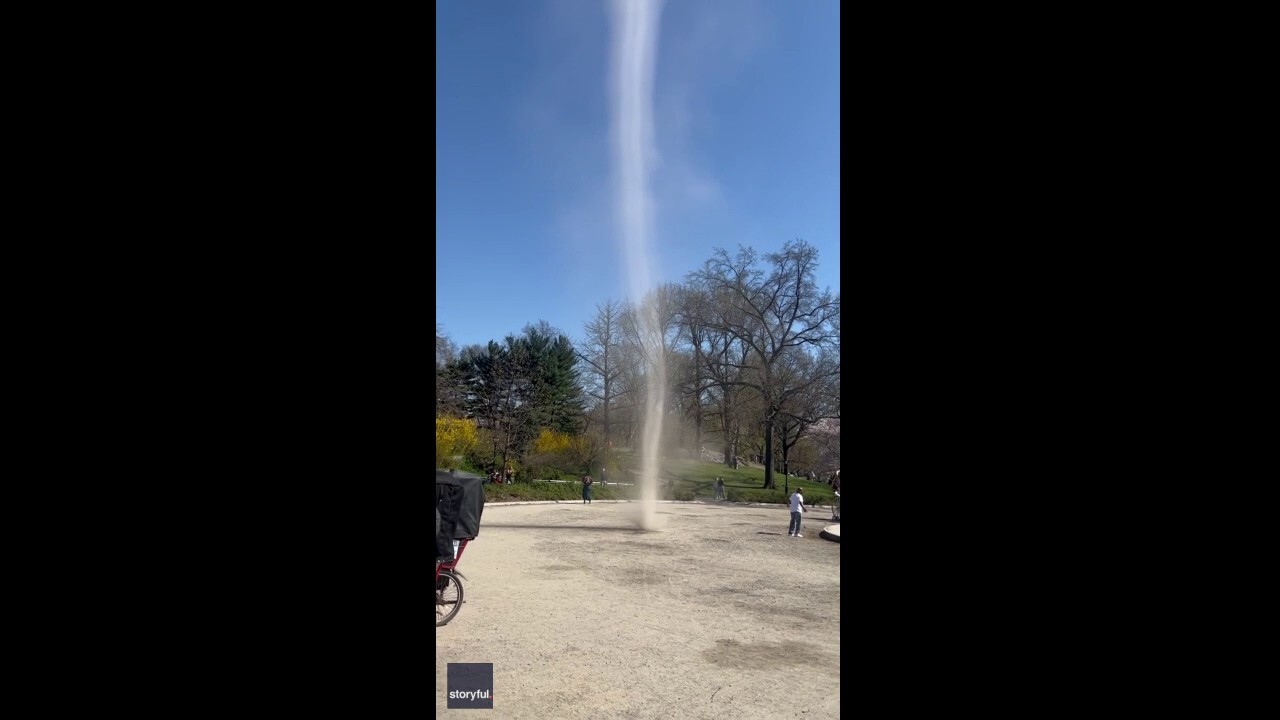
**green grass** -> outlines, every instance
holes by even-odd
[[[728,498],[741,502],[788,503],[788,490],[792,492],[799,486],[806,500],[806,504],[830,505],[834,498],[831,488],[823,481],[812,482],[798,477],[785,478],[781,473],[774,473],[775,490],[764,490],[764,469],[756,467],[732,469],[720,463],[705,462],[693,459],[664,459],[661,463],[660,478],[673,481],[677,492],[690,489],[697,497],[714,498],[714,482],[717,477],[723,477]],[[632,468],[639,464],[638,453],[622,451],[618,455],[619,464],[624,468]],[[633,476],[624,472],[622,476],[629,481]]]
[[[713,483],[718,476],[724,478],[727,497],[732,501],[739,502],[784,504],[788,502],[788,492],[800,487],[809,505],[830,506],[834,498],[830,487],[822,482],[811,482],[795,477],[787,478],[775,472],[775,490],[763,490],[764,470],[755,466],[732,469],[722,464],[691,459],[669,458],[662,460],[660,478],[665,484],[659,491],[659,499],[676,500],[711,499],[714,495]],[[491,502],[540,500],[581,501],[581,485],[577,482],[565,483],[529,482],[527,477],[521,477],[519,482],[511,485],[484,484],[486,500]],[[614,481],[634,482],[635,477],[629,470],[639,466],[639,453],[620,449],[611,461],[622,470],[609,473]],[[597,476],[593,489],[593,500],[638,499],[636,486],[601,485]]]
[[[486,502],[549,500],[557,500],[561,501],[572,500],[581,501],[581,483],[519,482],[509,485],[484,484]],[[621,491],[626,489],[611,485],[603,487],[597,482],[593,487],[592,500],[605,500],[626,499]]]

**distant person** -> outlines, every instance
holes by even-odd
[[[788,535],[795,537],[803,537],[800,533],[801,527],[802,515],[804,511],[804,498],[799,488],[790,497],[790,513],[791,517]]]
[[[723,478],[717,478],[716,483],[716,500],[725,500],[726,498],[725,487],[724,483]]]
[[[606,468],[602,467],[601,472],[601,481],[602,487],[607,485],[607,472]]]
[[[590,504],[592,500],[591,496],[593,480],[589,475],[584,475],[582,478],[582,495],[584,504]]]

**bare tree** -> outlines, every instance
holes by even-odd
[[[621,324],[626,340],[641,356],[647,364],[652,364],[659,356],[665,362],[679,341],[682,290],[677,284],[662,284],[642,299],[639,305],[629,304],[622,315]],[[650,338],[644,331],[638,314],[642,308],[651,309],[656,319],[654,337]]]
[[[436,416],[462,414],[462,402],[458,393],[454,391],[456,384],[456,371],[454,364],[457,358],[457,348],[445,332],[442,325],[437,324],[435,339],[435,377],[436,399]]]
[[[811,427],[824,419],[838,417],[840,404],[838,392],[839,362],[833,349],[824,348],[813,354],[805,348],[793,348],[780,359],[775,378],[781,388],[779,396],[783,398],[777,418],[779,446],[782,452],[782,473],[787,474],[790,470],[790,452],[807,435]]]
[[[444,330],[442,325],[437,322],[435,337],[435,359],[436,367],[440,368],[455,360],[456,348]]]
[[[814,424],[810,431],[810,438],[817,452],[818,471],[824,475],[828,475],[841,467],[840,440],[840,419],[827,419]]]
[[[783,355],[794,348],[830,346],[836,342],[832,324],[838,315],[839,304],[829,290],[820,291],[816,285],[817,249],[802,240],[785,243],[781,252],[766,254],[762,263],[753,249],[741,248],[735,257],[718,248],[702,269],[690,274],[691,282],[707,290],[718,302],[711,304],[707,327],[724,331],[741,341],[749,351],[750,362],[740,366],[755,372],[743,374],[736,382],[755,388],[764,403],[763,434],[765,441],[765,488],[773,488],[773,438],[777,421],[790,391],[778,376]]]
[[[688,352],[680,359],[679,372],[672,375],[677,381],[683,412],[693,420],[695,457],[701,459],[703,440],[703,423],[710,397],[708,393],[715,384],[713,376],[708,372],[704,358],[704,343],[710,342],[710,331],[704,326],[705,306],[708,301],[706,293],[695,287],[685,286],[680,288],[676,315],[681,345],[688,348]]]
[[[754,368],[748,365],[749,349],[745,344],[727,332],[715,330],[708,333],[708,350],[704,367],[717,393],[718,401],[718,413],[724,445],[724,461],[726,465],[736,468],[740,454],[741,440],[744,426],[751,427],[755,425],[750,400],[742,391],[748,387],[746,376],[754,372]]]
[[[661,405],[665,412],[673,406],[671,384],[665,381],[666,369],[674,364],[674,356],[679,334],[678,312],[680,291],[678,285],[662,284],[636,303],[628,304],[621,320],[625,344],[631,356],[626,376],[632,402],[633,436],[639,408],[647,407],[650,389],[647,381],[652,373],[658,373],[660,386],[664,394]],[[648,313],[647,323],[641,313]]]
[[[597,401],[605,444],[612,439],[611,411],[618,400],[620,387],[618,382],[625,369],[624,356],[624,341],[621,323],[626,306],[621,302],[610,299],[598,304],[595,317],[584,325],[584,335],[578,351],[578,357],[585,363],[584,388],[587,395]]]

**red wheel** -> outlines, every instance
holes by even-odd
[[[458,612],[463,601],[463,589],[460,581],[454,573],[448,570],[444,570],[439,573],[436,583],[436,626],[443,626],[453,619]]]

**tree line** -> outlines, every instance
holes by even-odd
[[[721,248],[681,283],[661,284],[636,304],[611,298],[600,303],[576,340],[540,321],[499,342],[457,349],[437,327],[436,416],[471,418],[480,429],[485,454],[499,467],[530,454],[543,430],[592,439],[578,455],[591,469],[610,447],[636,447],[643,421],[648,375],[659,358],[666,364],[664,453],[680,448],[699,455],[708,444],[716,448],[717,459],[730,467],[752,459],[765,467],[765,488],[774,488],[774,470],[790,471],[793,454],[804,445],[808,469],[823,472],[839,467],[840,367],[840,296],[817,286],[818,250],[802,240],[787,242],[779,252],[761,254],[747,247],[732,254]],[[641,308],[658,319],[655,333],[643,332],[638,318]]]

